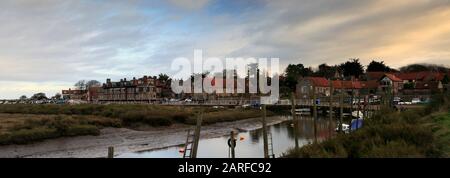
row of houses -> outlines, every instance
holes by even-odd
[[[312,87],[315,86],[317,96],[328,96],[332,93],[341,92],[358,95],[359,94],[363,95],[368,94],[382,95],[383,93],[390,92],[394,95],[429,95],[433,93],[444,91],[447,86],[443,80],[450,75],[445,73],[433,72],[397,73],[373,72],[368,72],[360,78],[353,78],[345,80],[331,80],[321,77],[303,77],[299,78],[296,88],[296,94],[297,98],[304,98],[310,96],[312,91]],[[92,102],[102,102],[129,101],[144,102],[159,101],[164,98],[190,98],[194,100],[217,100],[221,98],[234,98],[251,97],[252,95],[248,94],[248,89],[251,83],[246,79],[237,79],[240,80],[245,80],[246,94],[236,93],[237,80],[234,80],[234,93],[226,93],[228,92],[208,94],[202,93],[198,94],[188,93],[184,93],[180,95],[176,95],[172,92],[169,81],[160,80],[156,77],[142,76],[144,77],[128,80],[125,78],[118,81],[112,81],[108,78],[102,85],[92,86],[85,90],[76,90],[70,89],[61,91],[64,99],[80,100]],[[211,79],[211,84],[214,85],[220,83],[225,87],[228,82],[224,79]],[[330,90],[331,85],[334,90]]]
[[[142,78],[133,78],[132,80],[128,80],[125,78],[115,82],[111,81],[111,79],[106,79],[106,83],[98,86],[92,86],[85,90],[74,89],[62,90],[62,94],[65,99],[79,100],[83,100],[91,102],[101,102],[124,101],[143,101],[147,102],[154,101],[158,100],[158,98],[167,97],[173,97],[174,94],[171,91],[169,82],[157,79],[156,77],[143,76]]]
[[[249,97],[254,96],[254,94],[247,94],[238,93],[237,90],[238,80],[244,81],[247,93],[248,93],[248,88],[252,85],[248,80],[239,78],[234,81],[234,85],[233,92],[226,91],[227,81],[226,79],[216,78],[204,78],[203,80],[210,81],[212,86],[216,86],[219,84],[224,87],[222,92],[205,93],[188,93],[174,94],[171,88],[171,82],[160,80],[155,77],[144,76],[141,78],[133,78],[132,80],[128,80],[125,78],[115,82],[110,79],[106,79],[106,82],[98,86],[92,86],[85,90],[74,89],[62,90],[62,94],[65,99],[82,100],[92,102],[126,102],[130,101],[143,102],[152,102],[160,101],[164,99],[188,99],[198,101],[226,99],[241,98],[244,96]],[[190,91],[194,91],[194,84],[191,80],[192,83]],[[182,81],[186,83],[190,81]]]
[[[367,72],[364,77],[356,78],[352,78],[348,80],[331,80],[321,77],[303,77],[299,78],[296,88],[296,94],[298,98],[304,98],[310,96],[312,91],[313,86],[315,86],[315,91],[318,96],[329,96],[331,92],[330,89],[330,85],[334,89],[333,92],[343,92],[350,95],[367,94],[381,95],[388,92],[396,96],[403,95],[430,95],[434,93],[442,92],[449,87],[444,80],[446,76],[449,77],[450,73],[434,72],[395,73],[375,72]]]

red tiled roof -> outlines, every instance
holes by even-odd
[[[380,80],[385,74],[385,72],[367,72],[366,74],[370,80]]]
[[[400,73],[396,75],[403,80],[424,80],[429,81],[434,80],[439,81],[443,79],[445,75],[445,73],[440,72],[422,71],[423,72],[418,72]]]
[[[306,77],[305,79],[310,81],[315,85],[313,86],[323,87],[327,87],[329,86],[329,82],[326,78],[320,77]]]
[[[359,89],[363,88],[362,83],[363,82],[357,81],[348,81],[334,80],[333,83],[333,87],[336,89],[343,89],[341,88],[348,89]]]
[[[361,82],[362,88],[372,88],[372,89],[374,88],[378,88],[379,86],[379,82],[376,80],[371,80],[369,81],[363,81]]]
[[[400,73],[396,75],[403,80],[422,80],[425,75],[424,76],[424,72],[413,72],[409,73]]]
[[[436,80],[434,81],[439,81],[443,80],[446,74],[444,73],[432,73],[426,77],[425,78],[424,80],[427,81]]]
[[[391,80],[395,82],[400,82],[403,80],[401,79],[396,76],[395,75],[386,73],[385,76],[389,78]]]
[[[222,82],[222,86],[225,87],[226,87],[227,80],[222,78],[214,78],[209,80],[211,80],[211,85],[214,86],[215,86],[216,80],[218,83]],[[237,85],[237,80],[233,80],[234,82],[234,86],[236,89]]]

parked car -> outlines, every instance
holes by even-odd
[[[381,102],[380,99],[372,98],[370,100],[369,98],[369,103],[374,104],[379,104]]]
[[[423,100],[419,103],[422,104],[426,104],[430,103],[430,98],[427,98]]]
[[[397,104],[399,105],[411,105],[412,103],[413,102],[408,102],[402,101]]]

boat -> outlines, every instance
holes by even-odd
[[[361,118],[357,118],[359,119],[352,119],[350,129],[352,131],[362,128],[363,124],[363,119]]]
[[[360,111],[353,111],[351,115],[356,118],[358,117],[361,118],[365,115]]]
[[[296,116],[297,115],[309,115],[311,112],[312,111],[308,108],[302,108],[298,109],[295,109]]]
[[[350,126],[347,124],[342,124],[342,132],[347,133],[349,133],[350,129]],[[339,125],[338,125],[335,130],[337,132],[339,132]]]

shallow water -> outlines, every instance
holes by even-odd
[[[262,128],[239,133],[236,137],[238,140],[236,144],[235,154],[237,158],[264,158],[263,143],[263,139]],[[277,157],[279,157],[289,149],[295,147],[295,139],[294,128],[291,120],[268,126],[269,132],[272,136],[273,144],[273,153]],[[230,136],[224,136],[223,137],[204,139],[200,139],[197,156],[199,158],[229,158],[229,148],[227,142]],[[176,146],[167,148],[133,153],[129,153],[123,154],[117,157],[124,158],[180,158],[184,155],[178,151],[185,146]],[[297,132],[299,147],[314,141],[314,123],[311,117],[303,117],[299,119],[299,128]],[[319,118],[317,121],[317,140],[321,140],[324,139],[334,132],[328,129],[328,120]],[[335,123],[331,123],[334,129]]]

